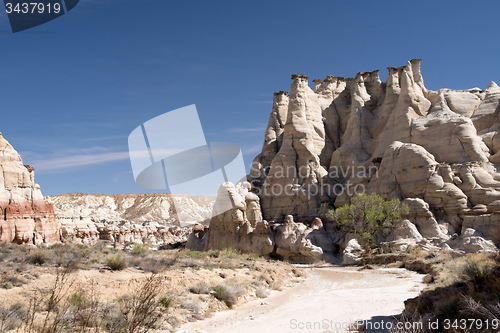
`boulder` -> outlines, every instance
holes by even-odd
[[[347,241],[346,246],[343,253],[343,259],[342,264],[345,265],[356,265],[362,262],[362,255],[364,251],[358,242],[355,238],[351,238],[351,239]]]
[[[335,247],[334,240],[336,232],[333,227],[325,229],[320,218],[312,218],[311,227],[301,222],[294,222],[293,215],[288,215],[284,218],[278,217],[279,222],[274,221],[270,223],[264,220],[254,222],[249,221],[248,217],[263,216],[256,211],[261,209],[256,200],[254,207],[250,208],[246,199],[251,189],[248,182],[243,181],[234,185],[228,182],[220,186],[214,208],[215,214],[221,212],[212,218],[207,235],[201,240],[194,230],[189,237],[186,247],[192,250],[198,249],[202,242],[205,250],[223,250],[228,248],[246,252],[250,252],[265,256],[273,256],[280,257],[286,260],[298,262],[312,262],[320,260],[334,261]],[[249,208],[254,210],[253,215],[248,214]],[[226,206],[228,201],[232,206],[231,210]]]
[[[278,226],[275,238],[276,242],[276,253],[286,260],[300,262],[312,262],[320,260],[323,256],[323,252],[322,248],[312,244],[311,240],[306,237],[312,230],[302,223],[294,223],[292,215],[288,215],[285,221],[282,225]]]
[[[203,251],[205,247],[206,237],[208,234],[208,226],[198,225],[197,225],[193,227],[192,231],[189,235],[185,246],[192,251]]]
[[[419,198],[407,198],[403,201],[409,208],[409,214],[408,219],[417,227],[418,231],[421,235],[427,239],[437,239],[438,241],[443,240],[447,240],[449,237],[446,232],[444,232],[437,222],[435,218],[433,213],[429,209],[429,204],[423,200]]]
[[[469,237],[465,237],[463,238],[462,247],[466,252],[483,252],[498,253],[498,249],[497,248],[493,242],[489,240],[485,240],[485,239],[479,236],[473,236]]]

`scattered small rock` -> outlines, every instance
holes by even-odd
[[[358,269],[358,271],[364,270],[367,269],[371,270],[375,268],[371,265],[364,265],[364,266]]]
[[[466,255],[466,252],[462,250],[457,250],[459,249],[450,251],[450,254],[452,258],[457,258],[462,257]]]
[[[224,273],[222,272],[218,274],[220,275],[219,276],[224,279],[228,276]]]
[[[422,280],[423,282],[424,283],[429,284],[433,282],[434,282],[434,276],[430,274],[428,274],[424,276]]]
[[[387,267],[392,268],[404,268],[404,263],[401,261],[395,261],[397,262],[387,264]]]
[[[436,257],[436,254],[433,252],[429,253],[425,258],[426,259],[431,259]]]

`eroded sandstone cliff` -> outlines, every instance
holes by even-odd
[[[40,190],[40,186],[34,183],[34,169],[28,165],[24,165],[20,156],[9,143],[0,133],[0,224],[0,241],[20,243],[27,243],[37,245],[54,243],[59,241],[59,231],[54,212],[53,206],[45,201]]]
[[[441,220],[451,223],[459,233],[465,216],[485,205],[486,213],[492,213],[498,210],[500,175],[497,171],[497,134],[499,129],[500,89],[493,81],[485,91],[477,88],[463,91],[446,90],[432,91],[425,88],[420,70],[420,60],[411,60],[405,67],[391,68],[386,82],[381,82],[378,72],[360,73],[352,80],[328,76],[323,82],[316,80],[315,90],[309,89],[305,75],[294,75],[290,95],[284,102],[276,97],[271,118],[275,118],[278,110],[288,104],[288,116],[286,124],[276,131],[276,138],[266,135],[263,152],[254,160],[250,180],[260,194],[264,218],[270,220],[278,214],[302,217],[317,214],[335,206],[340,206],[348,202],[358,184],[359,191],[376,192],[388,199],[420,198],[426,201]],[[277,185],[290,188],[290,192],[276,195]],[[281,172],[287,165],[298,172]],[[277,126],[270,126],[266,133]]]
[[[336,238],[334,231],[319,227],[327,237],[311,237],[314,228],[291,228],[290,221],[310,221],[317,216],[323,218],[328,210],[345,205],[355,194],[376,192],[384,198],[406,200],[410,207],[409,219],[401,222],[387,241],[392,244],[428,242],[447,250],[453,248],[457,251],[471,250],[471,242],[484,244],[475,248],[495,249],[490,241],[483,242],[481,236],[498,241],[500,218],[500,89],[493,81],[484,91],[478,88],[460,91],[446,89],[431,91],[425,87],[420,70],[420,60],[413,60],[401,67],[389,67],[386,83],[380,80],[378,71],[359,73],[353,78],[327,76],[325,80],[314,80],[315,88],[310,89],[306,75],[292,75],[290,94],[283,91],[275,93],[273,106],[261,153],[254,160],[248,180],[250,184],[224,184],[220,191],[245,198],[246,187],[260,198],[263,221],[246,222],[245,204],[235,205],[233,210],[213,218],[209,233],[206,237],[205,247],[222,247],[236,242],[235,234],[243,240],[251,235],[270,235],[263,244],[272,243],[277,254],[282,238],[273,223],[288,223],[289,227],[281,227],[295,235],[293,242],[301,244],[302,250],[296,247],[294,254],[314,253]],[[357,247],[348,237],[336,243],[349,252]],[[268,252],[253,246],[256,253]]]

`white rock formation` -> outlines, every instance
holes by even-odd
[[[185,241],[191,228],[180,228],[177,216],[180,213],[196,222],[210,219],[215,198],[211,197],[190,197],[182,195],[168,194],[134,194],[112,195],[88,194],[75,193],[46,197],[47,201],[54,204],[57,220],[60,225],[62,241],[92,244],[99,239],[115,241],[122,244],[129,242],[156,245]],[[177,212],[173,203],[172,198],[173,196],[182,208],[182,212]]]
[[[403,201],[408,206],[410,211],[408,217],[415,225],[420,235],[425,238],[431,240],[436,240],[438,243],[444,240],[448,240],[449,236],[447,230],[444,232],[436,220],[433,213],[429,209],[429,204],[423,200],[418,198],[408,198]]]
[[[331,260],[334,250],[329,245],[334,244],[331,240],[335,231],[332,227],[328,232],[324,227],[320,219],[313,220],[308,227],[303,223],[295,223],[291,215],[286,217],[284,223],[269,223],[261,218],[256,221],[251,220],[257,214],[249,215],[249,210],[261,210],[258,205],[249,194],[249,182],[242,182],[235,185],[229,182],[224,184],[219,188],[218,195],[214,208],[215,215],[211,220],[210,227],[207,233],[199,227],[195,227],[188,240],[186,247],[192,250],[222,250],[228,248],[248,252],[252,252],[264,256],[273,256],[296,262],[313,262],[323,258]],[[224,209],[219,210],[221,205],[225,205],[228,196],[234,208],[228,210]],[[256,205],[252,207],[249,202]],[[218,210],[223,213],[217,214]]]
[[[420,70],[420,60],[413,60],[401,67],[390,67],[386,82],[380,81],[378,71],[358,73],[354,79],[337,78],[329,75],[325,80],[314,80],[314,90],[309,88],[306,75],[293,75],[289,97],[283,90],[276,94],[262,152],[253,162],[249,179],[256,193],[260,195],[263,219],[281,221],[284,215],[293,215],[296,221],[323,214],[334,206],[339,207],[349,202],[351,197],[361,192],[376,192],[384,198],[406,200],[411,209],[408,224],[400,230],[415,231],[414,242],[422,237],[437,245],[447,241],[453,233],[458,233],[461,244],[453,244],[465,250],[477,248],[475,239],[459,235],[467,228],[472,228],[499,244],[500,208],[500,141],[500,89],[493,81],[485,91],[478,88],[459,91],[447,89],[432,92],[425,87]],[[286,123],[282,122],[287,108]]]
[[[347,243],[344,252],[342,265],[354,265],[360,263],[362,260],[363,249],[355,238],[351,238]]]
[[[401,250],[418,244],[428,248],[449,250],[458,255],[473,251],[496,251],[495,244],[500,244],[500,165],[500,89],[493,81],[485,91],[476,88],[459,91],[447,89],[432,91],[425,88],[420,69],[420,60],[413,60],[401,67],[390,67],[386,83],[380,80],[378,71],[358,73],[353,79],[327,76],[325,80],[314,80],[314,90],[308,86],[308,76],[293,74],[289,96],[284,90],[274,94],[273,105],[261,153],[253,161],[247,183],[224,184],[219,191],[209,232],[191,238],[194,248],[216,249],[231,248],[298,261],[313,261],[320,258],[336,262],[341,259],[338,252],[343,249],[343,263],[360,262],[360,244],[325,222],[311,223],[314,218],[323,217],[330,209],[348,204],[353,196],[362,193],[377,193],[387,200],[402,199],[410,208],[409,214],[395,223],[391,235],[376,240],[388,248]],[[233,209],[223,210],[230,198]]]

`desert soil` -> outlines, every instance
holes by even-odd
[[[268,332],[277,333],[286,332],[317,333],[338,332],[345,331],[340,324],[358,320],[370,320],[373,328],[385,321],[392,320],[393,316],[401,313],[404,308],[404,300],[417,296],[425,286],[422,282],[422,275],[402,269],[390,268],[368,269],[333,267],[314,267],[312,268],[303,268],[307,273],[308,278],[303,282],[280,292],[274,290],[268,298],[253,300],[234,309],[216,313],[213,317],[200,321],[188,323],[181,326],[180,330],[201,329],[209,333],[235,333],[264,333]],[[377,330],[373,329],[366,332],[387,332],[387,330]]]

